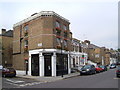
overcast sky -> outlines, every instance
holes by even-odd
[[[69,20],[70,20],[70,30],[72,31],[73,35],[73,37],[79,39],[83,41],[83,40],[87,39],[91,41],[91,43],[92,43],[98,46],[104,46],[108,48],[112,48],[116,49],[118,46],[118,1],[120,0],[18,0],[1,0],[0,3],[0,13],[1,11],[0,18],[0,26],[1,28],[12,29],[13,25],[14,24],[28,17],[32,14],[37,12],[37,13],[41,11],[55,11],[55,12]]]

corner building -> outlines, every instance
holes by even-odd
[[[24,75],[26,74],[34,76],[58,76],[62,74],[68,74],[71,72],[70,67],[70,56],[71,46],[72,34],[69,29],[69,24],[70,24],[69,20],[68,20],[63,17],[52,11],[43,11],[39,13],[36,13],[25,19],[15,24],[14,23],[13,30],[14,28],[13,47],[13,67],[17,70],[17,74],[21,74]]]

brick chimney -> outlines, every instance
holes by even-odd
[[[0,32],[0,34],[4,34],[6,31],[6,29],[1,29]]]

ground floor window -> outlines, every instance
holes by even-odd
[[[68,55],[66,54],[57,54],[56,63],[56,70],[57,76],[64,74],[62,75],[67,74],[68,74]]]

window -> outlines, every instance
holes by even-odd
[[[60,28],[60,24],[57,20],[56,23],[56,27]]]
[[[25,25],[24,28],[24,30],[28,30],[28,25]]]
[[[60,45],[62,44],[59,42],[61,42],[60,38],[57,38],[57,42],[59,46]]]
[[[28,40],[25,40],[25,46],[28,46]]]
[[[64,37],[67,38],[68,36],[67,32],[64,32]]]
[[[67,46],[67,42],[68,41],[64,40],[64,46]]]
[[[61,35],[61,31],[56,31],[56,33],[59,37]]]
[[[66,30],[67,30],[67,26],[65,25],[63,25],[63,29]]]

